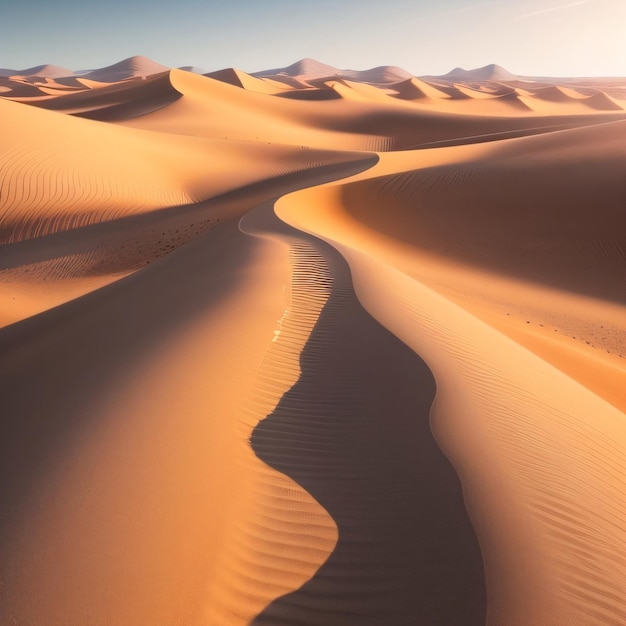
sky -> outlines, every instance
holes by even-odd
[[[0,0],[0,68],[21,69],[48,63],[76,70],[100,68],[134,55],[144,55],[168,67],[195,66],[207,72],[231,66],[249,72],[286,66],[306,56],[342,69],[364,69],[380,65],[398,65],[416,75],[442,74],[456,67],[473,68],[496,63],[516,74],[542,76],[626,76],[626,0],[194,0]]]

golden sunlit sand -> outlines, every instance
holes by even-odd
[[[626,615],[626,80],[519,78],[496,66],[417,78],[395,66],[343,72],[312,60],[252,75],[233,68],[200,75],[136,57],[81,75],[49,64],[0,77],[0,381],[2,485],[0,623],[33,625],[332,626],[555,626],[622,625]]]

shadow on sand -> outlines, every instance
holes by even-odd
[[[435,394],[435,381],[426,363],[363,310],[354,293],[348,265],[334,249],[319,240],[289,228],[289,238],[299,237],[314,245],[326,261],[332,280],[331,294],[300,357],[301,375],[297,383],[284,395],[272,414],[258,424],[251,437],[251,445],[260,459],[297,482],[322,504],[338,525],[339,537],[335,550],[313,578],[297,590],[275,600],[252,622],[256,626],[274,625],[393,626],[410,625],[470,626],[485,623],[486,605],[482,557],[466,512],[458,476],[435,442],[429,426],[429,410]],[[293,272],[305,272],[307,267],[299,267],[296,253]],[[284,237],[284,224],[275,229]]]

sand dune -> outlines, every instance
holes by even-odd
[[[496,64],[490,64],[483,67],[469,70],[458,67],[440,77],[451,80],[468,82],[489,81],[506,81],[515,80],[517,77],[504,68]]]
[[[157,110],[173,102],[182,95],[172,87],[168,74],[158,74],[145,79],[130,79],[133,83],[100,83],[83,78],[76,79],[77,87],[69,87],[54,85],[39,86],[39,91],[44,94],[58,96],[31,102],[36,106],[65,112],[73,115],[106,121],[111,121],[131,118]]]
[[[319,102],[295,102],[291,99],[275,97],[242,89],[220,81],[179,71],[173,70],[170,75],[171,84],[184,96],[167,108],[149,115],[122,122],[126,126],[194,136],[201,136],[240,141],[254,141],[266,144],[280,143],[309,148],[354,150],[366,150],[385,149],[392,139],[387,135],[369,132],[365,125],[362,131],[353,131],[342,127],[340,122],[345,108],[340,101],[324,103],[330,106],[320,111]],[[364,110],[362,115],[366,116],[368,112]]]
[[[448,97],[447,94],[433,88],[429,89],[430,85],[415,78],[411,78],[393,85],[393,89],[396,93],[396,97],[408,100],[420,99],[426,97]]]
[[[624,103],[609,94],[612,89],[606,89],[603,85],[596,89],[572,87],[566,81],[562,84],[547,86],[538,84],[534,86],[516,87],[515,91],[518,95],[520,100],[526,104],[531,110],[544,114],[561,114],[569,111],[583,114],[595,111],[614,111],[625,110]]]
[[[2,101],[3,116],[12,123],[3,139],[6,152],[3,156],[2,235],[4,241],[17,241],[147,211],[186,204],[209,198],[260,180],[345,158],[330,151],[305,150],[300,147],[247,143],[243,146],[219,140],[140,131],[113,125],[107,126],[53,112]],[[205,175],[210,162],[210,176]]]
[[[389,65],[362,71],[341,70],[310,60],[252,75],[233,68],[204,75],[166,68],[142,56],[101,69],[76,72],[44,65],[21,72],[1,71],[0,235],[1,623],[227,626],[260,625],[618,626],[626,621],[626,515],[626,282],[626,91],[623,80],[520,78],[495,65],[420,79]]]
[[[281,82],[293,86],[315,86],[326,81],[343,79],[375,85],[385,85],[402,80],[407,80],[411,78],[411,74],[401,68],[393,66],[381,66],[365,70],[338,69],[311,59],[304,59],[287,67],[253,73],[253,76],[263,79],[268,79]]]
[[[620,623],[625,615],[622,588],[626,580],[626,564],[617,546],[624,540],[623,484],[625,427],[623,385],[626,373],[623,356],[625,329],[623,240],[607,269],[605,299],[619,298],[619,305],[606,305],[555,290],[548,299],[541,289],[510,280],[493,280],[486,271],[473,276],[467,264],[451,263],[454,245],[470,243],[466,224],[454,233],[455,220],[444,216],[447,243],[428,229],[430,209],[435,214],[457,207],[464,219],[473,202],[448,199],[433,205],[440,192],[459,186],[480,188],[480,181],[470,182],[469,177],[427,187],[428,199],[412,199],[413,212],[396,217],[404,193],[412,193],[416,172],[296,194],[280,202],[278,215],[300,229],[325,236],[349,261],[359,299],[377,319],[425,358],[438,383],[438,394],[433,415],[436,435],[464,480],[467,501],[481,539],[486,566],[489,613],[487,623]],[[511,218],[519,208],[505,209],[498,199],[498,176],[489,174],[494,202],[483,207],[490,215],[470,218],[481,229],[480,249],[489,249],[488,227],[498,230],[497,241],[511,249],[503,227],[515,229],[521,244],[526,238]],[[575,244],[552,199],[537,206],[569,245]],[[533,302],[532,326],[559,331],[551,345],[535,340],[535,332],[526,330],[523,309]],[[546,264],[575,259],[581,254],[558,247],[547,253]],[[563,202],[572,216],[588,215],[584,197]],[[615,129],[608,129],[605,137],[586,134],[588,147],[610,146]],[[506,269],[493,259],[485,262],[477,249],[473,263],[487,263],[497,279]],[[603,337],[584,353],[581,338],[596,328]],[[626,155],[609,151],[605,157],[622,168]],[[515,145],[528,167],[538,155]],[[623,222],[619,205],[609,202],[606,213]],[[579,357],[572,359],[570,331],[578,335]],[[393,202],[384,196],[385,185],[397,179]],[[567,137],[559,138],[562,161],[569,154]],[[589,153],[577,166],[579,175],[595,158]],[[440,241],[447,254],[424,254]],[[543,263],[543,256],[526,252],[523,259]],[[512,545],[520,547],[512,559],[505,555]],[[555,188],[560,188],[554,172],[548,175]],[[392,237],[383,223],[399,228]],[[571,288],[577,273],[574,269],[567,277]],[[586,138],[573,131],[572,143]],[[470,163],[484,162],[477,152]],[[543,138],[531,138],[523,143],[540,142]],[[535,200],[546,197],[537,189]],[[613,149],[624,143],[616,138]],[[505,226],[498,214],[507,215]],[[387,207],[383,218],[379,206]],[[502,497],[508,502],[503,513]]]
[[[327,86],[338,93],[343,98],[350,100],[365,102],[387,102],[388,98],[386,93],[379,89],[366,83],[360,83],[351,81],[344,79],[326,82]]]
[[[310,58],[304,58],[288,66],[281,68],[276,68],[253,73],[254,76],[259,77],[274,76],[278,75],[295,77],[305,75],[311,77],[327,77],[334,76],[340,71],[333,67]]]
[[[0,78],[0,86],[2,86],[3,92],[3,97],[18,98],[37,98],[44,95],[38,86],[26,82],[16,81],[9,78]]]
[[[94,70],[85,72],[81,72],[81,75],[89,79],[104,82],[115,82],[136,77],[145,77],[167,71],[170,69],[142,56],[133,56],[112,65]]]
[[[210,78],[224,82],[254,92],[269,94],[280,94],[289,89],[286,85],[270,79],[260,79],[234,68],[228,68],[221,70],[205,74],[204,75]]]
[[[58,66],[47,64],[45,64],[22,70],[14,70],[0,69],[0,76],[27,78],[56,78],[69,76],[73,74],[72,70]]]
[[[204,74],[206,77],[221,81],[235,86],[243,88],[243,84],[241,74],[236,69],[232,68],[227,68],[222,70],[221,70]]]

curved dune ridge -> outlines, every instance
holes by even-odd
[[[626,282],[626,82],[615,79],[552,79],[515,76],[497,65],[417,78],[396,66],[344,71],[311,59],[250,75],[233,67],[203,75],[165,67],[142,56],[99,69],[78,71],[44,65],[22,71],[0,70],[0,305],[1,623],[217,626],[262,625],[618,626],[626,622]]]

